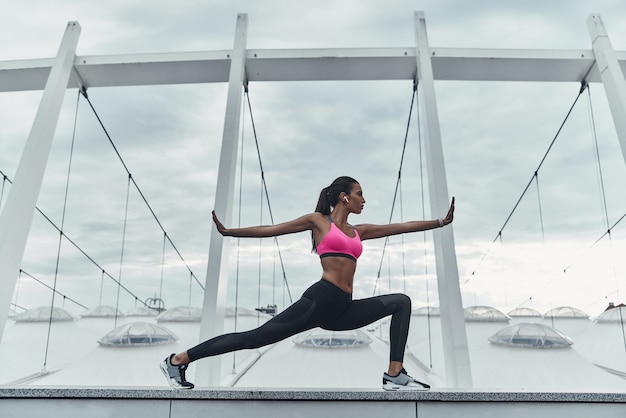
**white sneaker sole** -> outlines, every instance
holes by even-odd
[[[383,389],[387,391],[429,391],[430,389],[431,388],[427,388],[420,385],[414,385],[410,386],[400,385],[391,383],[387,383],[383,385]]]

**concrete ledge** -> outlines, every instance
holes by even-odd
[[[381,390],[363,390],[347,391],[343,389],[273,389],[245,388],[237,389],[229,388],[182,390],[172,390],[160,387],[115,388],[55,387],[0,387],[0,399],[4,398],[89,399],[149,399],[170,400],[178,399],[197,400],[256,400],[279,401],[285,400],[340,401],[430,401],[453,402],[556,402],[579,403],[626,403],[626,393],[564,392],[530,392],[441,390],[392,392]]]
[[[574,393],[435,390],[427,392],[386,392],[382,390],[367,390],[347,391],[343,389],[306,390],[274,389],[269,390],[256,388],[244,389],[223,388],[176,391],[161,387],[125,388],[29,387],[0,387],[0,418],[18,417],[45,418],[60,416],[67,418],[117,418],[147,416],[154,418],[186,418],[203,417],[238,418],[242,417],[269,418],[298,416],[315,418],[340,416],[366,418],[396,417],[411,418],[481,418],[488,417],[527,418],[531,416],[557,418],[587,418],[595,416],[626,417],[626,393]]]

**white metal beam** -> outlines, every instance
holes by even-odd
[[[473,387],[458,271],[452,223],[444,228],[433,231],[436,262],[437,278],[447,387],[466,388]],[[418,56],[417,62],[419,86],[421,90],[420,101],[424,118],[425,152],[427,167],[427,174],[431,213],[437,215],[446,213],[450,204],[445,167],[431,61],[431,53],[428,42],[425,18],[423,12],[415,12],[415,27]]]
[[[226,225],[231,225],[234,194],[234,186],[237,161],[239,129],[241,116],[243,84],[245,79],[245,72],[247,32],[248,19],[247,14],[238,14],[234,44],[231,60],[222,144],[218,172],[214,209],[219,219]],[[200,337],[201,341],[223,334],[224,330],[224,317],[228,278],[229,256],[228,240],[224,239],[213,224],[211,233],[205,289],[203,304]],[[215,356],[196,363],[196,383],[200,386],[219,386],[221,371],[221,356]]]
[[[1,340],[19,272],[39,193],[67,86],[72,72],[76,47],[80,33],[80,25],[76,22],[69,22],[61,42],[57,55],[52,64],[39,107],[37,112],[20,161],[7,200],[0,217],[0,340]]]
[[[334,49],[248,50],[246,54],[246,70],[249,81],[319,81],[342,80],[413,80],[416,72],[416,55],[413,47],[400,48],[370,48]],[[594,53],[590,50],[537,50],[430,48],[434,80],[561,82],[580,82],[594,63]],[[80,56],[75,59],[75,67],[88,88],[96,87],[183,84],[188,83],[211,83],[228,82],[231,50],[214,51],[98,56]],[[54,59],[34,59],[15,61],[0,61],[0,92],[36,90],[43,89]],[[615,52],[615,56],[622,70],[626,70],[626,52]],[[590,82],[600,81],[597,71],[592,71],[586,79]],[[76,82],[72,80],[68,86],[77,87]]]
[[[600,75],[608,101],[624,160],[626,163],[626,83],[623,70],[620,66],[618,60],[617,55],[613,49],[609,38],[603,23],[599,15],[590,15],[588,19],[588,27],[597,64]]]

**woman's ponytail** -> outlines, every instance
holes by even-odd
[[[329,202],[329,191],[330,187],[326,187],[321,190],[315,211],[315,212],[319,212],[325,215],[329,215],[331,210],[331,206]]]

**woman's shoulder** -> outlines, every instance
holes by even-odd
[[[329,221],[329,215],[322,214],[321,212],[313,212],[309,214],[308,215],[312,221],[317,222],[323,222],[328,223]]]
[[[328,215],[323,215],[322,213],[318,212],[312,212],[303,215],[293,220],[292,222],[300,222],[304,221],[309,222],[313,224],[318,225],[324,222],[328,223]]]
[[[306,215],[311,223],[317,228],[321,230],[327,230],[329,226],[330,221],[329,220],[329,215],[322,214],[321,212],[313,212],[307,215]]]

